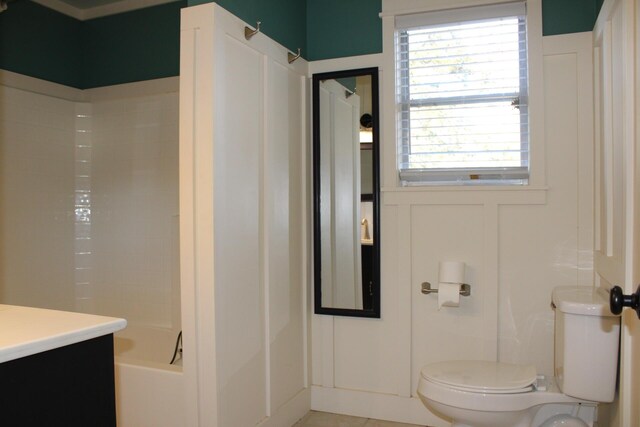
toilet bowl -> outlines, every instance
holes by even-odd
[[[555,362],[554,377],[546,377],[538,374],[533,366],[484,361],[459,360],[437,362],[422,368],[417,393],[426,407],[445,418],[452,419],[452,427],[527,427],[549,425],[584,426],[588,423],[570,414],[578,412],[578,408],[591,407],[594,415],[597,402],[610,402],[614,399],[618,350],[620,319],[609,311],[607,294],[604,289],[572,287],[559,287],[554,289],[552,296],[552,305],[555,309]],[[552,412],[555,406],[564,407],[563,412]]]
[[[428,365],[422,369],[418,389],[418,394],[424,404],[435,412],[454,420],[453,426],[460,427],[466,426],[477,427],[529,427],[541,406],[547,404],[593,404],[593,402],[577,399],[563,394],[552,380],[536,375],[535,369],[529,365],[518,365],[481,361],[449,361]]]

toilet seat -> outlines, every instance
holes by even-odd
[[[533,391],[537,376],[536,368],[531,365],[521,365],[484,361],[445,361],[431,364],[424,367],[420,373],[425,380],[447,387],[461,391],[489,394],[505,394],[524,393]]]
[[[531,392],[537,390],[533,384],[523,388],[508,390],[495,390],[487,388],[484,389],[470,388],[458,386],[454,386],[431,380],[427,380],[435,383],[459,391],[471,393],[496,394],[511,394],[526,393]]]

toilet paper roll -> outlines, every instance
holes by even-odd
[[[465,283],[465,263],[456,261],[441,261],[439,264],[439,283],[451,283],[460,284]]]
[[[444,306],[449,307],[459,307],[460,291],[461,284],[445,283],[439,283],[438,292],[438,311]]]

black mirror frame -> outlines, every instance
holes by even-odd
[[[373,67],[314,74],[312,78],[312,90],[313,110],[312,114],[313,128],[312,133],[313,141],[312,158],[313,172],[313,235],[314,267],[314,314],[320,314],[372,318],[380,318],[381,314],[380,295],[380,247],[380,152],[379,101],[379,87],[378,68]],[[372,275],[373,307],[369,310],[365,310],[322,307],[321,276],[321,253],[320,204],[320,174],[318,165],[320,160],[320,139],[319,88],[321,80],[354,77],[370,74],[372,81],[372,118],[373,130],[372,134],[373,184],[372,200],[373,204],[373,229],[374,241],[373,248]]]

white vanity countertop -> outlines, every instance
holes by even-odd
[[[78,313],[0,304],[0,363],[16,359],[106,335],[125,328],[127,323],[124,319]]]

